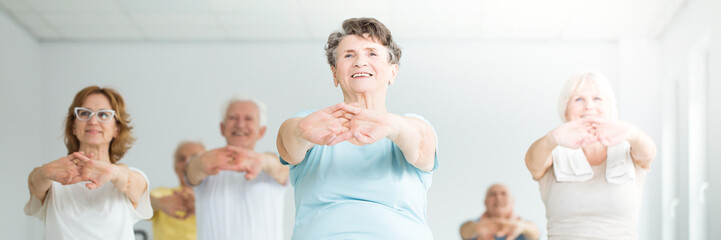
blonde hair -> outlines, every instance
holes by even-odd
[[[578,89],[586,84],[592,84],[599,92],[609,105],[610,110],[609,117],[612,119],[617,119],[618,115],[617,102],[612,88],[607,78],[598,72],[586,71],[575,74],[567,81],[559,97],[558,105],[559,107],[559,117],[564,122],[569,121],[566,118],[566,113],[568,105],[573,95]]]

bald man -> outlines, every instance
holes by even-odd
[[[468,221],[463,224],[459,230],[463,240],[494,240],[498,239],[511,240],[525,240],[538,239],[539,235],[539,230],[533,223],[526,221],[515,215],[513,208],[514,200],[507,187],[501,184],[495,184],[488,188],[485,200],[486,211],[481,215],[477,221]]]

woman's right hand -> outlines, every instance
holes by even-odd
[[[84,163],[75,155],[84,153],[77,152],[66,156],[65,156],[45,164],[41,166],[42,172],[43,177],[48,180],[55,181],[64,185],[68,185],[77,183],[82,181],[81,176],[81,170]]]
[[[317,111],[306,116],[299,122],[298,127],[301,137],[314,144],[321,145],[333,145],[349,139],[352,137],[348,123],[353,114],[348,111],[346,103],[340,103],[333,106]]]
[[[573,149],[577,149],[588,144],[598,141],[596,136],[595,129],[591,124],[595,121],[591,118],[583,118],[567,122],[554,129],[547,135],[551,141],[559,145]]]

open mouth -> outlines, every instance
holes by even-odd
[[[353,78],[365,77],[369,77],[373,76],[373,74],[365,72],[358,72],[360,73],[356,73],[351,76]]]
[[[244,131],[232,131],[231,134],[233,136],[244,136],[248,135],[248,133]]]

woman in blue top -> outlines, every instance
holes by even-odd
[[[393,42],[390,32],[382,23],[372,18],[352,18],[344,21],[342,30],[330,34],[325,50],[331,68],[335,86],[340,87],[343,93],[343,102],[321,110],[302,112],[281,124],[277,140],[277,147],[283,163],[290,164],[290,179],[295,189],[296,215],[293,239],[433,239],[426,222],[426,195],[431,183],[431,173],[438,165],[436,135],[431,125],[421,117],[416,115],[402,116],[387,112],[385,103],[387,87],[393,83],[398,72],[398,64],[401,54],[399,47]]]

